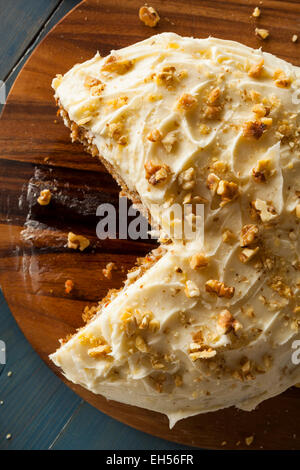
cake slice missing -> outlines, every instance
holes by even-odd
[[[144,211],[173,241],[163,247],[155,262],[130,274],[125,287],[99,308],[91,321],[50,357],[61,368],[68,379],[108,398],[166,413],[172,425],[181,418],[234,405],[243,409],[252,409],[260,402],[281,392],[300,381],[300,369],[292,360],[294,340],[299,339],[300,311],[300,266],[299,253],[300,189],[299,182],[300,156],[299,137],[300,121],[297,88],[299,69],[273,56],[237,43],[212,38],[204,39],[183,38],[173,33],[164,33],[101,58],[98,53],[92,60],[75,66],[64,77],[58,76],[53,83],[60,110],[74,140],[81,140],[94,156],[98,155],[131,199],[142,204]],[[204,204],[204,242],[174,238],[167,215],[176,202],[182,207],[187,204]]]

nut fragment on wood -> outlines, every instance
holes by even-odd
[[[216,280],[208,280],[205,284],[205,288],[207,292],[215,294],[219,297],[224,297],[229,299],[233,297],[235,292],[235,288],[233,287],[227,287],[224,282],[223,282]]]
[[[260,16],[261,15],[261,11],[259,7],[255,7],[253,12],[252,15],[252,16],[256,18]]]
[[[68,294],[71,292],[74,286],[74,282],[71,280],[69,279],[65,281],[65,293]]]
[[[67,244],[68,248],[74,249],[78,249],[81,251],[85,250],[90,244],[90,241],[85,237],[81,235],[77,235],[71,232],[69,232],[68,235],[68,242]]]
[[[153,7],[145,5],[146,6],[142,6],[139,10],[139,19],[147,26],[151,27],[155,27],[158,23],[160,19],[160,17],[156,10]]]
[[[259,28],[255,28],[255,34],[259,37],[264,40],[268,38],[269,36],[269,31],[266,29]]]
[[[44,206],[49,204],[51,199],[51,193],[49,189],[45,189],[40,192],[40,196],[38,197],[37,201],[40,205]]]

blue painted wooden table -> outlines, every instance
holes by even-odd
[[[6,343],[6,365],[0,365],[0,449],[107,449],[111,450],[134,449],[187,449],[186,447],[158,439],[128,427],[108,417],[83,401],[76,395],[53,374],[34,351],[17,326],[1,292],[0,295],[0,339]],[[78,0],[15,0],[0,0],[0,80],[5,82],[7,92],[13,83],[20,69],[34,48],[57,21],[79,2]]]

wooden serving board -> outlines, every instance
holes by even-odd
[[[49,362],[48,355],[58,347],[58,340],[82,325],[81,313],[85,306],[94,304],[105,295],[108,289],[120,287],[128,269],[134,265],[137,256],[143,256],[152,248],[153,242],[136,242],[128,240],[97,240],[95,233],[97,219],[95,215],[96,207],[102,202],[118,202],[118,187],[100,164],[84,153],[80,145],[71,144],[68,131],[56,116],[56,109],[50,84],[56,73],[64,73],[75,63],[91,58],[98,49],[103,54],[164,31],[174,31],[180,34],[201,37],[211,35],[226,39],[237,40],[249,46],[260,47],[300,66],[300,44],[292,43],[291,36],[297,32],[300,25],[300,4],[297,0],[287,2],[264,0],[261,17],[256,21],[250,15],[259,2],[250,0],[214,0],[210,1],[188,0],[151,0],[151,4],[158,9],[162,20],[154,30],[144,26],[137,18],[141,0],[87,0],[72,11],[52,30],[31,56],[19,75],[10,93],[0,122],[0,280],[6,299],[21,329],[40,356],[58,374],[58,370]],[[145,432],[184,444],[206,448],[246,448],[245,437],[255,435],[251,448],[278,449],[300,449],[300,391],[294,388],[281,395],[262,404],[256,411],[248,413],[231,409],[202,415],[181,421],[171,431],[164,415],[108,401],[62,379],[78,394],[98,409],[119,420]],[[85,235],[92,240],[91,248],[82,253],[68,250],[65,245],[69,230]],[[51,205],[43,207],[36,202],[40,189],[50,188],[53,194]],[[103,278],[102,270],[109,261],[115,261],[118,267],[111,280]],[[270,38],[262,43],[254,34],[255,26],[270,29]],[[65,293],[64,284],[67,279],[72,279],[76,285],[70,294]]]

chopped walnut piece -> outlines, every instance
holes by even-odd
[[[181,387],[183,383],[183,380],[181,376],[180,375],[176,375],[174,379],[175,386],[177,387]]]
[[[105,277],[110,280],[111,278],[112,280],[112,271],[117,269],[117,267],[115,263],[113,262],[109,262],[108,264],[107,262],[106,268],[102,269],[102,272]]]
[[[207,104],[209,105],[213,105],[219,99],[221,95],[221,91],[219,87],[215,88],[209,93],[207,100]]]
[[[248,76],[250,76],[252,78],[259,78],[261,75],[264,65],[264,59],[262,58],[259,63],[252,65],[249,71],[248,72]]]
[[[208,346],[204,345],[199,345],[195,343],[191,343],[189,356],[193,362],[199,359],[209,359],[213,357],[217,354],[216,350]]]
[[[136,347],[139,351],[144,353],[148,352],[149,349],[147,343],[145,341],[142,336],[138,335],[136,338],[135,343]]]
[[[245,121],[243,125],[243,136],[247,138],[251,138],[252,137],[256,139],[259,139],[263,134],[266,129],[266,126],[260,121]]]
[[[110,123],[107,127],[108,127],[108,136],[118,142],[121,139],[124,128],[123,124],[120,122],[112,122],[114,123]]]
[[[252,436],[246,437],[245,440],[246,445],[249,446],[253,443],[254,438],[253,434]]]
[[[214,173],[210,173],[207,178],[206,183],[207,187],[211,190],[209,191],[216,192],[220,181],[220,178],[216,175]]]
[[[148,180],[149,184],[154,185],[158,184],[167,180],[171,173],[171,171],[168,165],[164,164],[160,165],[161,164],[156,164],[152,161],[151,160],[147,162],[144,164],[145,170],[146,179]]]
[[[239,258],[242,263],[246,263],[252,259],[256,255],[259,250],[259,247],[255,247],[257,248],[244,248],[239,255]]]
[[[130,60],[125,59],[118,57],[114,55],[109,55],[111,56],[108,56],[101,70],[103,71],[110,72],[114,72],[118,74],[122,75],[128,72],[133,66],[133,62]]]
[[[145,5],[146,6],[142,6],[139,10],[139,19],[147,26],[151,27],[155,27],[158,23],[160,19],[159,15],[155,9],[153,7]]]
[[[74,286],[74,282],[71,280],[69,279],[65,281],[65,293],[68,294],[71,292]]]
[[[51,193],[49,189],[45,189],[40,192],[40,195],[37,200],[38,203],[43,206],[49,204],[51,200]]]
[[[258,225],[250,224],[248,225],[244,225],[242,228],[240,236],[240,246],[242,247],[246,247],[250,245],[255,241],[257,240],[259,231]]]
[[[271,160],[265,159],[263,160],[258,161],[257,165],[252,170],[252,174],[254,178],[257,182],[265,182],[267,179],[271,174]]]
[[[261,118],[267,116],[270,112],[270,108],[267,107],[262,104],[255,104],[252,109],[252,112],[255,113],[258,118]]]
[[[234,199],[238,196],[239,192],[238,190],[238,186],[236,183],[227,181],[225,180],[221,180],[218,185],[217,192],[217,194],[221,196],[221,197],[224,202],[228,202]]]
[[[297,219],[298,218],[300,218],[300,204],[297,204],[295,211]]]
[[[168,133],[161,141],[164,147],[168,153],[172,152],[173,149],[177,141],[178,135],[177,137],[177,132],[176,130]]]
[[[68,242],[67,244],[68,248],[74,249],[78,249],[81,251],[85,250],[90,244],[90,241],[85,237],[81,235],[77,235],[71,232],[69,232],[68,235]]]
[[[147,136],[147,139],[153,143],[158,142],[162,139],[162,135],[160,131],[158,129],[154,129],[154,130],[150,132]]]
[[[190,265],[192,269],[204,268],[204,267],[208,266],[208,261],[206,257],[202,254],[195,254],[191,257],[190,261]]]
[[[280,88],[289,88],[291,84],[291,78],[288,78],[284,72],[285,71],[283,71],[279,69],[274,72],[273,80],[275,81],[275,85]]]
[[[216,294],[219,297],[224,297],[229,299],[233,297],[234,296],[235,288],[233,287],[227,287],[224,282],[223,282],[216,280],[208,280],[205,284],[206,291],[210,293]]]
[[[241,326],[241,325],[237,320],[236,321],[228,309],[226,309],[221,312],[220,313],[218,317],[218,325],[224,330],[224,334],[228,334],[230,331],[234,330],[235,332],[239,330]]]
[[[177,108],[182,110],[185,111],[189,111],[194,108],[197,103],[197,99],[190,94],[186,93],[184,93],[179,99],[177,103]]]
[[[156,80],[158,85],[162,85],[166,87],[168,89],[172,89],[184,78],[184,74],[181,72],[177,73],[176,68],[175,66],[164,66],[157,76]]]
[[[189,281],[186,281],[186,286],[184,290],[185,293],[188,298],[196,297],[200,295],[200,291],[196,284],[191,280],[187,280]]]
[[[84,85],[85,87],[90,89],[91,94],[95,96],[96,95],[100,95],[104,89],[105,88],[105,84],[102,83],[101,80],[95,78],[90,76],[88,76],[85,78]]]
[[[251,205],[259,215],[262,222],[267,222],[274,218],[277,214],[275,209],[272,205],[272,204],[260,199],[256,199],[258,200],[252,201]]]
[[[261,15],[261,11],[259,7],[255,7],[255,8],[252,14],[253,17],[259,17]]]
[[[178,184],[182,190],[192,190],[195,185],[195,170],[192,166],[186,170],[182,171],[178,176]]]
[[[111,349],[109,345],[105,344],[101,344],[101,345],[95,347],[88,350],[88,355],[93,358],[98,358],[107,356],[111,351]]]
[[[235,241],[236,240],[236,236],[235,235],[231,230],[227,229],[222,233],[222,239],[224,243],[231,243]]]
[[[137,322],[136,317],[131,311],[125,311],[127,312],[123,313],[121,317],[122,327],[124,330],[127,336],[132,336],[136,331],[138,326]]]
[[[255,28],[255,34],[261,38],[261,39],[265,40],[269,35],[269,31],[266,29],[259,28]]]
[[[217,119],[219,116],[222,110],[222,107],[220,106],[215,106],[209,105],[205,107],[204,112],[204,117],[208,119]]]

